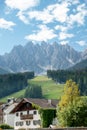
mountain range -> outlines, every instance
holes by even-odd
[[[87,50],[86,50],[83,52],[78,52],[71,47],[72,46],[66,45],[61,45],[56,42],[55,42],[51,44],[47,43],[43,41],[41,44],[36,44],[32,42],[27,43],[25,46],[20,45],[16,46],[12,49],[10,53],[6,53],[6,54],[0,56],[0,67],[10,72],[18,72],[33,71],[37,74],[43,73],[46,72],[47,69],[66,69],[72,66],[73,66],[79,62],[83,60],[87,59]]]

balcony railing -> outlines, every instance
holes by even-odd
[[[21,120],[28,119],[33,119],[33,114],[28,114],[30,115],[21,115],[20,119],[21,117]]]

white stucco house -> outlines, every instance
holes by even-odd
[[[14,123],[15,113],[10,113],[16,106],[18,103],[17,101],[16,103],[16,99],[15,101],[13,97],[12,99],[8,99],[8,103],[7,101],[4,105],[3,103],[2,109],[3,113],[3,122],[1,123],[7,124],[13,127],[14,127]]]
[[[40,115],[38,111],[38,109],[36,109],[35,105],[36,105],[42,108],[56,108],[57,103],[58,105],[58,100],[54,100],[53,98],[53,100],[41,99],[34,99],[28,98],[30,99],[25,98],[20,101],[22,102],[19,102],[16,106],[16,108],[15,106],[11,112],[10,111],[11,116],[14,115],[13,117],[14,119],[14,129],[23,129],[36,128],[40,128],[41,126],[41,120]],[[9,117],[8,117],[9,119],[11,118]]]

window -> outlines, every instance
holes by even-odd
[[[39,120],[37,121],[38,125],[41,125],[41,121]]]
[[[41,121],[39,120],[33,120],[33,124],[36,125],[40,125],[41,123]]]
[[[23,122],[20,122],[20,126],[23,126]]]
[[[16,113],[16,116],[19,116],[19,113]]]
[[[19,126],[23,126],[23,122],[16,122],[15,125],[17,126],[21,125]]]
[[[23,115],[22,111],[20,114],[21,115]]]
[[[34,111],[33,114],[37,114],[37,111]]]
[[[27,115],[29,115],[29,111],[27,111]]]
[[[30,106],[29,102],[28,104],[27,102],[26,107],[29,108]]]
[[[33,124],[36,125],[37,125],[37,120],[33,120]]]
[[[19,122],[16,122],[15,125],[18,126],[19,126]]]
[[[31,122],[32,121],[26,121],[26,125],[29,126]]]

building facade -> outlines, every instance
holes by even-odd
[[[37,128],[41,128],[41,119],[38,109],[38,107],[43,108],[56,108],[56,106],[58,102],[58,100],[54,100],[38,99],[29,99],[23,98],[25,99],[21,99],[23,100],[12,110],[10,114],[14,114],[15,115],[14,118],[14,129],[22,129]]]

